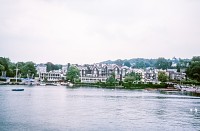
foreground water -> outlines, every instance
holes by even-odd
[[[63,87],[51,86],[37,86],[33,87],[19,86],[0,86],[0,131],[18,131],[28,130],[32,131],[43,130],[53,130],[51,131],[62,130],[112,130],[164,130],[168,131],[175,130],[180,130],[191,131],[200,129],[200,97],[188,96],[173,93],[163,94],[156,92],[150,92],[142,90],[139,91],[103,89],[91,88],[75,88],[75,89]],[[21,92],[15,92],[10,90],[14,88],[24,88],[25,90]],[[194,112],[195,107],[198,111]],[[190,111],[191,108],[193,111]]]

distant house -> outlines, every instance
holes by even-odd
[[[158,72],[157,71],[153,69],[154,70],[150,69],[148,70],[146,70],[145,73],[145,81],[148,82],[153,82],[158,80]]]
[[[181,72],[177,72],[177,70],[176,69],[172,70],[174,69],[167,69],[167,72],[170,80],[182,80],[186,78],[186,73]]]
[[[54,82],[62,80],[62,75],[63,77],[62,72],[61,70],[55,70],[53,71],[48,72],[42,73],[43,72],[39,73],[39,79],[42,81],[46,80],[49,81]]]
[[[81,82],[86,83],[95,83],[100,81],[102,82],[106,82],[107,78],[111,76],[114,72],[115,78],[119,80],[127,74],[127,70],[130,68],[123,66],[125,67],[120,67],[115,64],[94,64],[92,65],[83,65],[75,66],[79,69],[80,73],[80,76]]]
[[[46,73],[47,71],[47,66],[44,64],[40,64],[36,65],[37,74],[42,73]]]
[[[62,73],[65,74],[67,73],[68,69],[68,65],[63,65],[62,68]]]

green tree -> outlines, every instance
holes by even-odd
[[[74,83],[76,78],[77,79],[78,79],[80,75],[80,72],[77,67],[73,66],[70,66],[66,74],[66,79],[69,80]]]
[[[45,64],[47,67],[47,72],[51,71],[52,69],[53,71],[54,65],[54,64],[50,62],[48,62]]]
[[[194,56],[192,59],[193,62],[198,61],[200,61],[200,56]]]
[[[192,79],[199,81],[200,81],[200,58],[199,60],[200,57],[193,57],[193,58],[190,65],[189,66],[186,71],[187,76]]]
[[[0,64],[0,73],[5,70],[5,67],[4,66]]]
[[[178,73],[179,71],[180,73],[180,67],[181,67],[179,63],[178,63],[176,67]]]
[[[110,84],[114,84],[116,82],[115,75],[113,72],[108,79],[105,81]]]
[[[22,77],[27,77],[27,74],[30,78],[32,75],[35,76],[37,72],[35,66],[36,65],[32,62],[28,62],[24,63],[21,63],[20,68],[19,66],[20,72]]]
[[[4,65],[4,71],[6,72],[7,76],[12,77],[14,76],[14,72],[13,74],[14,70],[14,64],[10,62],[10,59],[8,58],[0,57],[0,63],[3,67]]]
[[[155,67],[158,69],[167,69],[170,65],[170,64],[166,59],[161,57],[162,58],[158,58],[157,62],[155,63]]]
[[[141,76],[138,74],[134,72],[132,72],[130,73],[126,76],[124,81],[126,82],[130,82],[139,81],[141,80]]]
[[[62,68],[62,65],[58,64],[53,64],[52,62],[48,62],[45,64],[47,67],[47,72],[54,70],[58,70]]]
[[[165,72],[158,72],[158,80],[162,82],[166,82],[168,79],[168,77]]]
[[[138,61],[137,63],[136,61],[135,67],[138,68],[145,68],[146,67],[144,61]]]
[[[124,64],[124,66],[131,67],[131,65],[129,61],[125,61]]]
[[[123,60],[119,59],[113,62],[115,63],[115,64],[119,66],[122,66],[123,64]]]

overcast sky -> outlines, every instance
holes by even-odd
[[[13,61],[33,61],[38,63],[50,61],[54,63],[66,64],[67,63],[95,63],[106,60],[127,59],[140,57],[141,58],[156,58],[160,57],[171,58],[174,56],[184,58],[192,58],[192,56],[200,55],[200,0],[0,0],[0,56],[8,57]]]

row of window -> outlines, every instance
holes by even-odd
[[[106,78],[82,78],[81,81],[106,81]]]
[[[60,77],[62,75],[58,74],[40,74],[41,78],[43,76],[51,76]]]

